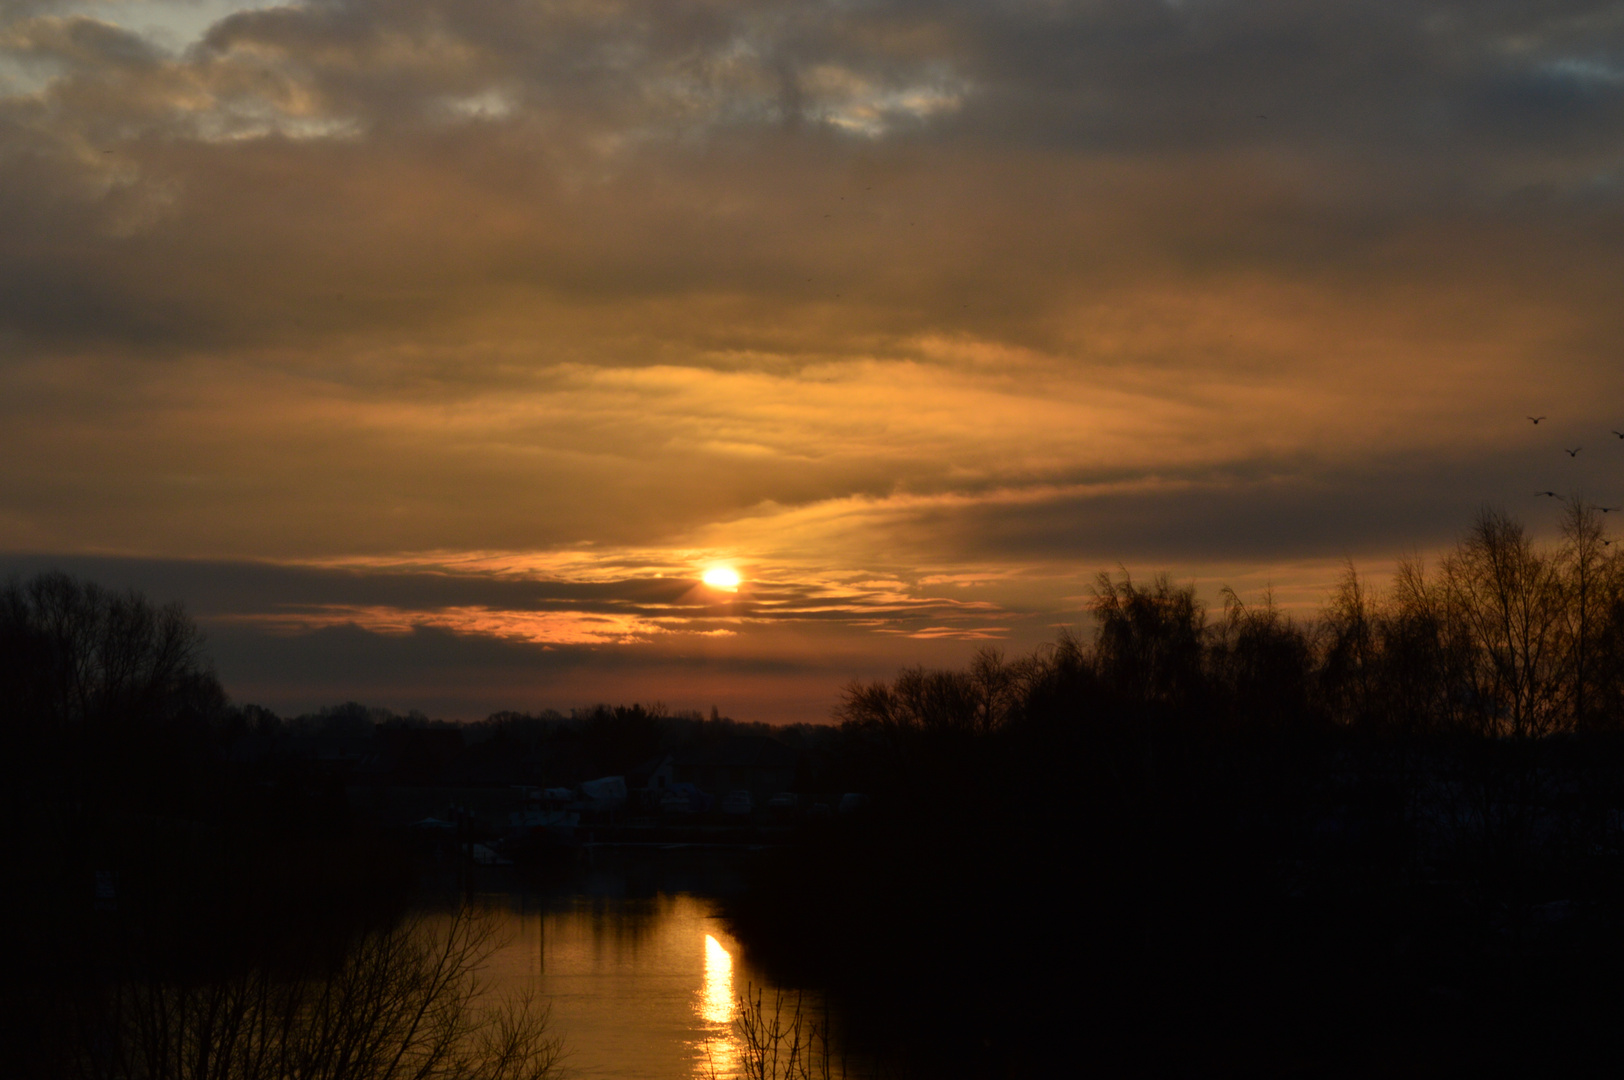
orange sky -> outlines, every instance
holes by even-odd
[[[1117,564],[1313,606],[1348,557],[1380,576],[1397,556],[1446,545],[1485,502],[1549,526],[1544,488],[1624,499],[1624,126],[1624,7],[1616,3],[1441,4],[1208,2],[732,2],[728,0],[342,0],[264,8],[236,2],[0,0],[0,569],[57,565],[187,602],[209,630],[228,691],[287,710],[351,698],[450,715],[649,698],[761,720],[822,718],[848,678],[961,659],[981,643],[1023,650],[1084,619],[1087,582]],[[701,569],[733,562],[747,578],[737,595],[697,587]]]

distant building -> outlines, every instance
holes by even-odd
[[[623,776],[609,776],[581,783],[578,788],[581,799],[587,809],[602,812],[612,811],[626,804],[628,794],[626,782]]]
[[[707,792],[724,794],[736,790],[748,790],[759,804],[776,793],[788,790],[794,786],[798,755],[794,749],[768,737],[753,735],[731,735],[715,742],[681,748],[666,755],[650,775],[648,787],[657,791],[679,784],[692,784]]]

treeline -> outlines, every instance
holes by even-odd
[[[224,730],[223,751],[239,763],[266,770],[320,757],[325,750],[367,748],[373,757],[365,770],[328,760],[326,774],[349,781],[402,786],[568,786],[607,775],[635,776],[652,769],[667,752],[712,744],[740,735],[768,737],[802,751],[823,747],[835,735],[827,725],[772,725],[724,717],[713,707],[708,717],[697,711],[670,711],[662,704],[603,704],[561,711],[497,712],[480,721],[458,723],[431,719],[419,713],[400,714],[351,702],[285,720],[257,705],[238,710]]]
[[[1322,612],[1298,619],[1227,591],[1215,610],[1169,579],[1101,575],[1091,635],[1064,638],[1035,655],[979,654],[965,670],[912,669],[884,682],[848,686],[835,726],[766,729],[657,707],[597,706],[567,714],[500,713],[462,728],[351,703],[290,719],[230,704],[210,671],[195,627],[176,609],[52,574],[0,589],[0,857],[22,885],[0,895],[8,972],[0,982],[0,1073],[29,1076],[320,1075],[297,1025],[349,990],[357,1000],[422,1002],[424,959],[394,930],[412,887],[411,865],[349,809],[342,772],[298,751],[302,740],[450,748],[419,759],[419,782],[434,783],[454,769],[506,784],[514,763],[534,765],[542,782],[628,772],[665,750],[729,734],[768,734],[799,749],[802,791],[860,791],[874,796],[869,811],[815,824],[755,874],[753,890],[731,908],[738,934],[783,983],[829,987],[845,1033],[906,1076],[1379,1072],[1401,1060],[1410,1071],[1574,1071],[1606,1048],[1624,1010],[1624,563],[1604,534],[1598,510],[1574,504],[1559,543],[1539,547],[1514,520],[1487,511],[1435,566],[1403,565],[1380,594],[1349,569]],[[460,993],[428,1002],[450,1025],[440,1072],[479,1075],[478,1039],[508,1031],[511,1053],[488,1075],[545,1075],[554,1045],[523,1017],[485,1023]],[[202,1053],[199,1032],[279,1027],[287,1037],[252,1061]],[[403,989],[368,999],[364,971]],[[382,1027],[345,1029],[371,1046]]]
[[[9,884],[0,894],[0,1075],[81,1080],[125,1078],[378,1080],[392,1076],[537,1080],[554,1072],[559,1050],[537,1012],[490,1010],[477,996],[475,971],[491,944],[489,930],[465,913],[436,929],[401,923],[414,884],[409,860],[350,812],[336,778],[294,761],[247,769],[224,752],[265,715],[230,707],[203,654],[201,636],[182,610],[53,573],[0,588],[0,856]]]
[[[731,912],[740,936],[784,980],[831,986],[849,1036],[905,1075],[1339,1075],[1484,1069],[1563,1073],[1611,1045],[1624,995],[1624,735],[1621,731],[1621,568],[1590,509],[1575,507],[1559,546],[1541,550],[1510,518],[1487,512],[1432,571],[1409,562],[1382,597],[1349,570],[1320,616],[1303,619],[1226,592],[1217,611],[1169,580],[1101,574],[1093,600],[1094,630],[1014,660],[984,650],[963,670],[908,669],[891,681],[848,686],[838,715],[840,757],[876,800],[865,818],[812,829],[767,866]]]
[[[1430,571],[1420,559],[1402,562],[1388,591],[1379,595],[1350,564],[1318,618],[1295,620],[1266,597],[1250,604],[1226,587],[1219,612],[1211,612],[1190,586],[1175,586],[1165,574],[1145,586],[1127,575],[1100,574],[1090,604],[1097,630],[1090,644],[1067,636],[1051,649],[1014,662],[983,652],[966,671],[906,671],[894,683],[849,687],[838,718],[861,726],[984,731],[1012,722],[1057,679],[1090,678],[1111,700],[1151,712],[1200,715],[1215,726],[1268,728],[1336,725],[1370,730],[1520,736],[1624,729],[1624,553],[1614,553],[1595,508],[1575,502],[1564,519],[1562,544],[1542,550],[1518,522],[1496,511],[1483,511],[1467,536]]]

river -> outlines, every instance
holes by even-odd
[[[565,1041],[567,1074],[579,1080],[697,1080],[735,1076],[743,1049],[734,1022],[738,998],[759,993],[770,1017],[779,990],[750,962],[719,916],[718,898],[737,885],[737,870],[725,858],[652,864],[631,862],[586,870],[550,889],[527,888],[493,874],[472,890],[472,899],[501,920],[503,942],[481,974],[495,993],[532,993],[551,1006],[551,1029]],[[792,991],[784,995],[786,1015],[800,996]],[[808,1016],[816,1013],[814,994],[804,996]]]

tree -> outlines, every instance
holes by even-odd
[[[1606,692],[1595,685],[1619,674],[1603,650],[1599,650],[1612,597],[1617,594],[1617,573],[1612,560],[1607,558],[1600,512],[1580,498],[1568,503],[1562,526],[1563,543],[1557,557],[1564,591],[1564,623],[1571,723],[1576,730],[1592,726],[1595,712]]]
[[[1564,611],[1563,585],[1557,561],[1537,552],[1522,525],[1500,511],[1484,509],[1466,538],[1443,561],[1443,583],[1450,620],[1457,622],[1475,648],[1476,662],[1467,673],[1477,720],[1485,732],[1528,736],[1548,733],[1560,724],[1560,634]]]
[[[12,767],[8,786],[15,796],[88,808],[113,798],[126,805],[143,801],[132,789],[160,798],[176,795],[186,786],[181,777],[207,746],[207,728],[222,716],[227,700],[203,657],[201,633],[179,605],[156,606],[136,592],[111,590],[53,571],[0,588],[0,722]]]
[[[1222,688],[1236,722],[1258,724],[1277,729],[1302,723],[1318,713],[1311,699],[1310,679],[1314,658],[1309,637],[1275,605],[1272,594],[1266,593],[1261,604],[1246,605],[1233,589],[1223,589],[1224,619],[1208,648],[1210,668],[1217,686]]]
[[[0,593],[1,682],[13,715],[22,714],[43,729],[64,733],[93,732],[109,724],[168,721],[195,702],[201,690],[206,701],[217,689],[203,662],[201,633],[178,604],[157,607],[135,591],[114,591],[52,571],[23,582],[13,580]]]
[[[1125,571],[1120,584],[1107,573],[1099,574],[1093,592],[1092,611],[1098,623],[1093,654],[1102,680],[1127,700],[1147,704],[1182,706],[1198,701],[1203,688],[1202,663],[1205,629],[1205,608],[1195,596],[1194,586],[1174,587],[1166,575],[1159,575],[1151,588],[1140,588]]]
[[[161,1080],[542,1080],[557,1074],[562,1042],[548,1031],[547,1012],[527,999],[487,1001],[477,972],[499,944],[495,919],[465,906],[444,918],[421,917],[362,934],[336,961],[315,957],[266,962],[205,978],[152,978],[138,968],[110,982],[67,1052],[62,1073],[77,1080],[140,1076]]]
[[[1321,619],[1322,655],[1318,677],[1320,690],[1333,718],[1344,723],[1367,722],[1375,719],[1377,704],[1376,686],[1379,668],[1378,637],[1379,616],[1370,593],[1349,561],[1329,600]]]

